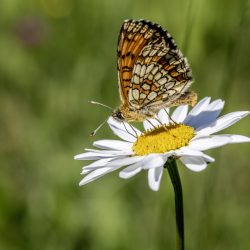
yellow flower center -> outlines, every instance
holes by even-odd
[[[146,155],[152,153],[163,153],[180,148],[187,145],[194,136],[194,128],[183,124],[173,124],[169,125],[163,125],[148,131],[140,135],[134,143],[133,146],[133,150],[136,155]]]

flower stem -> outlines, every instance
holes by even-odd
[[[170,159],[165,163],[164,167],[167,168],[175,193],[175,205],[176,219],[177,239],[177,244],[176,249],[179,250],[184,250],[184,224],[183,205],[183,200],[182,187],[180,178],[177,167],[176,160],[172,159]]]

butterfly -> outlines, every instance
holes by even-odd
[[[119,121],[142,121],[148,118],[152,118],[162,108],[170,107],[185,104],[195,105],[197,98],[197,93],[188,90],[193,81],[191,69],[186,59],[178,48],[174,40],[170,34],[159,25],[146,20],[125,20],[122,25],[119,36],[117,53],[118,57],[118,79],[119,91],[121,103],[120,107],[112,112],[112,116]]]

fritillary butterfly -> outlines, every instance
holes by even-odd
[[[145,20],[125,20],[121,28],[118,43],[118,75],[119,89],[121,104],[117,110],[113,111],[112,116],[120,121],[124,120],[129,121],[142,121],[153,116],[162,108],[176,106],[183,104],[189,104],[193,106],[196,103],[197,97],[196,93],[192,91],[187,91],[192,83],[192,73],[189,65],[186,59],[177,47],[175,42],[170,34],[159,25]]]

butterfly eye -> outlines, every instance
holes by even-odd
[[[118,111],[117,114],[117,118],[121,120],[124,120],[124,117],[121,111]]]
[[[124,117],[121,111],[118,109],[119,110],[115,110],[112,114],[112,116],[116,119],[121,121],[124,120]]]

